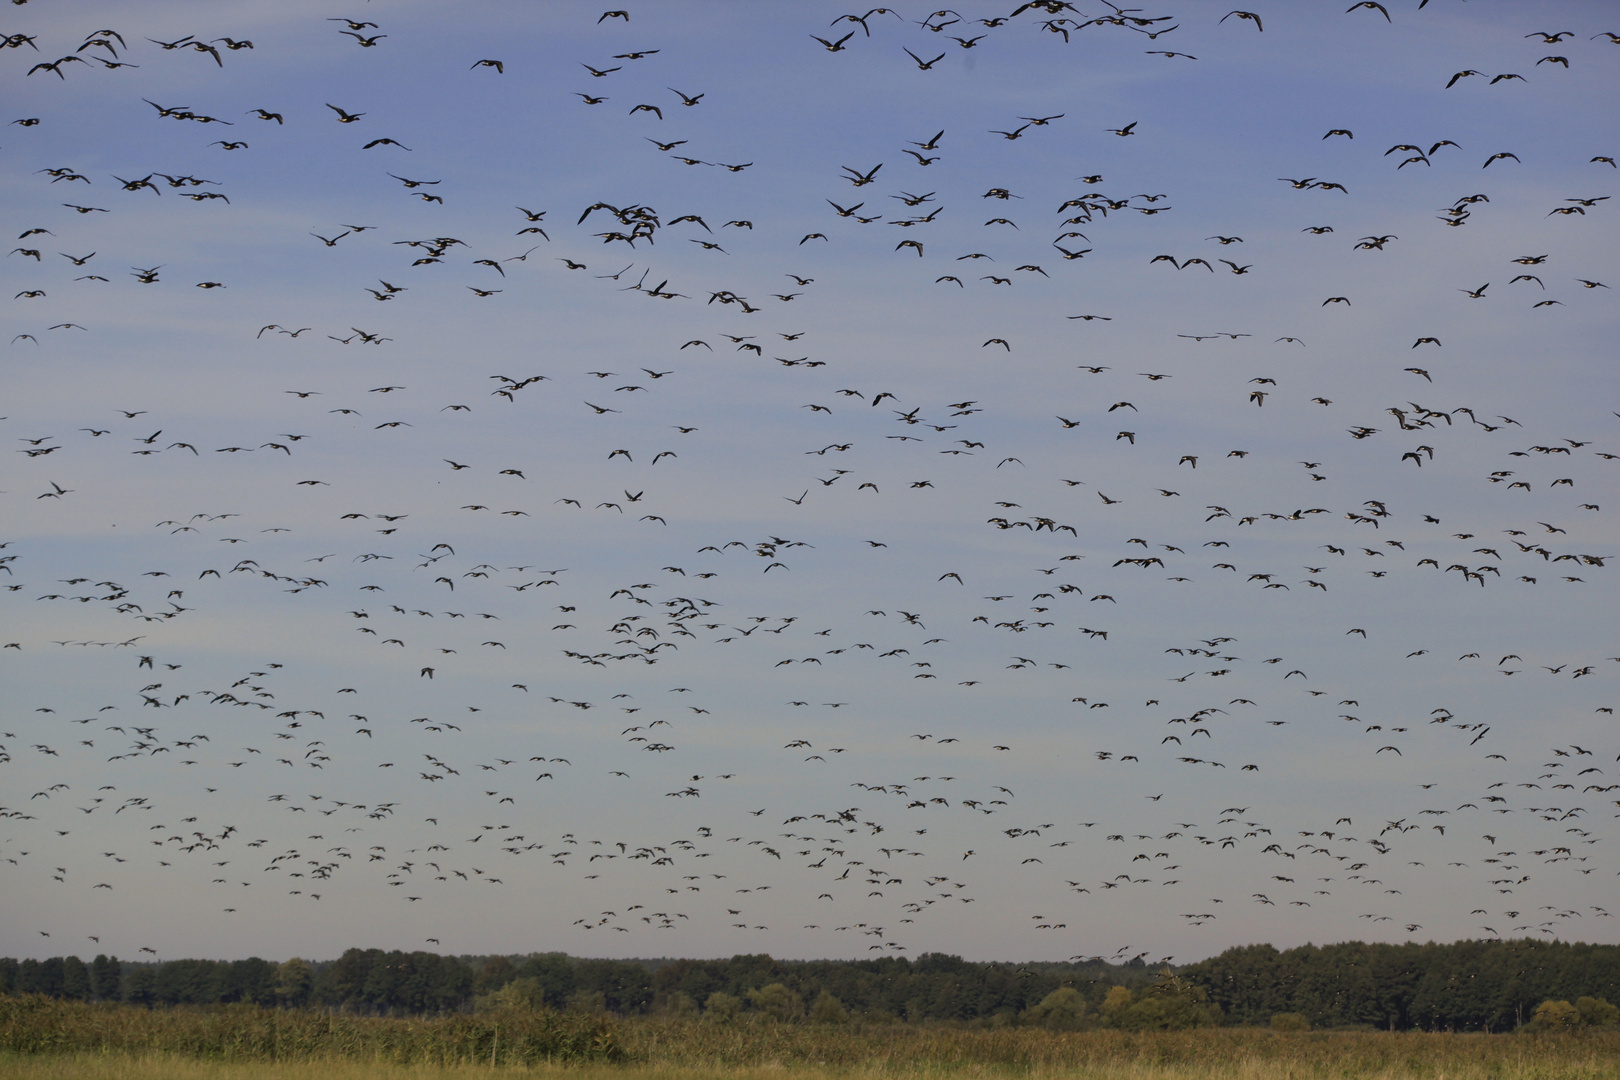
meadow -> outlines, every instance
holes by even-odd
[[[1583,1080],[1620,1076],[1620,1034],[1612,1030],[1558,1035],[1347,1031],[1287,1032],[1235,1027],[1174,1032],[1056,1031],[1033,1027],[992,1028],[862,1021],[825,1025],[747,1020],[729,1023],[658,1017],[627,1021],[592,1015],[518,1012],[412,1018],[377,1017],[232,1006],[162,1010],[16,998],[0,1001],[0,1076],[29,1080],[361,1080],[389,1077],[435,1080],[496,1073],[632,1080],[796,1078],[1056,1078],[1128,1080],[1350,1080],[1354,1078],[1432,1078],[1436,1080]]]
[[[285,1063],[212,1062],[165,1056],[73,1056],[44,1059],[0,1058],[0,1075],[18,1080],[451,1080],[502,1075],[580,1080],[761,1080],[865,1080],[900,1076],[947,1080],[975,1080],[1014,1076],[1036,1080],[1314,1080],[1318,1078],[1388,1080],[1429,1077],[1456,1080],[1523,1078],[1530,1080],[1593,1080],[1618,1075],[1611,1056],[1455,1066],[1440,1058],[1415,1065],[1391,1065],[1371,1070],[1322,1058],[1317,1064],[1251,1061],[1231,1066],[1162,1065],[1133,1063],[1014,1070],[982,1065],[918,1065],[901,1070],[872,1067],[844,1069],[816,1066],[703,1067],[651,1065],[611,1066],[496,1066],[467,1064],[456,1066],[402,1065],[340,1061]]]

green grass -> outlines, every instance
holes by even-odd
[[[1570,1035],[1325,1032],[1281,1033],[1243,1027],[1143,1033],[866,1022],[858,1019],[839,1025],[780,1024],[747,1017],[731,1023],[661,1018],[622,1020],[590,1015],[509,1012],[414,1018],[373,1017],[235,1006],[157,1010],[32,998],[0,998],[0,1079],[37,1080],[365,1080],[387,1077],[433,1080],[492,1075],[556,1076],[568,1080],[760,1080],[909,1080],[1362,1080],[1620,1080],[1620,1032],[1609,1030]]]

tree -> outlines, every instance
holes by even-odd
[[[731,983],[727,964],[723,961],[704,961],[681,959],[661,966],[653,972],[653,983],[660,994],[667,995],[678,993],[684,994],[695,1002],[702,1002],[712,993],[728,989]]]
[[[184,1004],[210,1004],[218,1002],[221,997],[223,978],[227,973],[226,966],[212,961],[187,959],[164,962],[157,967],[153,992],[157,1001],[165,1005]]]
[[[816,998],[810,1007],[809,1019],[812,1024],[824,1025],[844,1023],[848,1018],[848,1012],[837,997],[823,990]]]
[[[1351,942],[1278,951],[1267,945],[1238,947],[1180,970],[1182,976],[1202,986],[1234,1022],[1259,1025],[1277,1012],[1299,1012],[1320,1026],[1369,1025],[1399,1029],[1499,1030],[1526,1022],[1539,1001],[1572,1001],[1583,995],[1620,1001],[1620,947],[1522,939],[1397,945]]]
[[[92,993],[97,1000],[108,1001],[118,1000],[120,995],[121,965],[117,958],[102,954],[95,957],[90,966],[91,984]]]
[[[561,953],[550,953],[531,956],[518,968],[518,977],[534,979],[539,985],[546,1005],[559,1010],[565,1007],[575,987],[574,973],[566,955]]]
[[[1310,1021],[1302,1014],[1285,1012],[1273,1014],[1270,1021],[1270,1028],[1275,1031],[1284,1032],[1292,1032],[1309,1031],[1311,1027]]]
[[[1080,1027],[1086,1008],[1086,1003],[1079,991],[1072,987],[1061,987],[1050,992],[1036,1005],[1025,1011],[1023,1017],[1026,1022],[1051,1029],[1062,1030],[1072,1030]]]
[[[632,962],[609,960],[584,960],[573,967],[576,990],[600,992],[607,1010],[621,1015],[646,1011],[653,1001],[654,993],[650,972],[644,965]]]
[[[788,1022],[797,1019],[803,1015],[804,1009],[802,998],[782,983],[774,983],[748,992],[748,999],[755,1009],[779,1022]]]
[[[125,977],[122,997],[124,1001],[131,1004],[150,1006],[156,1001],[155,989],[158,975],[153,966],[144,965],[133,969]]]
[[[391,951],[386,954],[373,950],[357,959],[362,963],[369,961],[369,968],[358,991],[359,1002],[378,1010],[408,1013],[436,1012],[459,1007],[470,998],[473,974],[468,966],[454,957],[442,957],[432,953]],[[348,953],[334,968],[350,958]]]
[[[1158,982],[1136,994],[1123,987],[1112,987],[1104,1003],[1104,1011],[1111,1026],[1131,1031],[1172,1030],[1215,1025],[1220,1019],[1220,1009],[1207,1003],[1207,996],[1203,988],[1184,981],[1167,969],[1161,973]]]
[[[87,1000],[91,995],[92,986],[89,968],[76,956],[70,956],[63,959],[61,995],[66,998],[74,1000]]]
[[[260,958],[252,957],[220,964],[223,969],[219,977],[219,1001],[224,1002],[242,1002],[265,1006],[274,1006],[277,1000],[276,987],[279,965]]]
[[[365,950],[350,948],[325,970],[317,981],[313,994],[314,1000],[324,1005],[339,1007],[360,1005],[364,1003],[363,989],[368,979],[371,968],[382,956],[381,950]]]
[[[733,995],[717,991],[709,995],[704,1003],[704,1013],[706,1017],[718,1022],[724,1023],[732,1021],[740,1011],[742,1006],[742,1001]]]
[[[1603,999],[1583,996],[1578,998],[1574,1004],[1584,1026],[1610,1026],[1620,1022],[1620,1008]]]
[[[567,1006],[570,1011],[585,1013],[599,1013],[607,1011],[608,1007],[604,993],[600,990],[582,988],[573,992],[568,1001]]]
[[[488,993],[499,989],[516,976],[516,971],[510,961],[505,956],[494,956],[486,960],[479,971],[474,985],[477,993]]]
[[[1111,1026],[1118,1026],[1118,1018],[1135,1002],[1135,995],[1128,987],[1120,986],[1112,986],[1108,991],[1100,1007],[1101,1012],[1106,1022]]]
[[[1577,1008],[1567,1001],[1546,1000],[1538,1006],[1528,1027],[1532,1027],[1537,1030],[1554,1031],[1571,1031],[1581,1025],[1582,1017]]]
[[[542,1011],[546,1006],[544,988],[536,977],[519,977],[508,982],[498,990],[479,996],[476,1000],[476,1007],[480,1009],[525,1012]]]
[[[61,997],[64,962],[62,957],[52,957],[40,962],[36,970],[34,992],[40,993],[55,997]]]
[[[307,1004],[315,984],[315,973],[313,967],[306,961],[296,956],[285,961],[277,967],[274,991],[276,1001],[286,1007],[299,1008]]]

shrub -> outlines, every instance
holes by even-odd
[[[823,991],[812,1004],[809,1011],[809,1021],[814,1024],[842,1024],[848,1019],[848,1013],[839,999],[830,993]]]
[[[748,1001],[760,1012],[779,1022],[788,1022],[799,1018],[803,1014],[804,1008],[802,999],[798,995],[781,983],[774,983],[748,992]]]
[[[1587,1027],[1604,1027],[1620,1022],[1620,1009],[1603,999],[1582,996],[1574,1004],[1561,1000],[1546,1000],[1537,1007],[1532,1018],[1521,1030],[1537,1032],[1567,1032]]]
[[[704,1005],[704,1012],[705,1016],[717,1022],[726,1023],[734,1019],[741,1010],[742,1002],[738,997],[722,992],[713,992],[706,998]]]
[[[1311,1026],[1310,1022],[1302,1013],[1275,1013],[1270,1020],[1270,1028],[1275,1031],[1284,1032],[1297,1032],[1310,1030]]]
[[[1536,1030],[1555,1031],[1570,1031],[1581,1025],[1581,1015],[1575,1006],[1566,1001],[1556,1000],[1546,1000],[1538,1006],[1529,1026]]]
[[[568,997],[568,1011],[580,1013],[600,1013],[608,1011],[604,993],[600,990],[577,990]]]
[[[1057,1030],[1072,1030],[1080,1027],[1086,1010],[1086,1003],[1079,991],[1072,987],[1061,987],[1048,994],[1037,1004],[1025,1011],[1023,1018],[1027,1023]]]
[[[473,1005],[476,1011],[497,1011],[534,1012],[544,1010],[546,1006],[544,990],[539,980],[530,976],[514,979],[495,991],[477,996]]]
[[[1112,1026],[1117,1019],[1135,1001],[1135,996],[1129,988],[1115,985],[1109,989],[1100,1007],[1105,1020]]]
[[[1578,998],[1574,1004],[1584,1026],[1610,1026],[1620,1022],[1620,1008],[1604,999],[1583,996]]]
[[[1166,969],[1156,983],[1136,993],[1119,986],[1111,988],[1103,1003],[1104,1017],[1109,1026],[1128,1031],[1164,1031],[1209,1026],[1220,1023],[1220,1008],[1209,1004],[1203,988],[1184,982]]]

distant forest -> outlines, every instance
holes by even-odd
[[[1509,1030],[1530,1019],[1539,1004],[1547,1000],[1620,999],[1620,946],[1515,940],[1394,945],[1351,943],[1278,950],[1266,944],[1234,948],[1210,959],[1170,970],[1142,964],[972,962],[938,952],[907,958],[801,961],[749,954],[714,960],[601,960],[552,953],[508,956],[443,956],[431,953],[351,949],[334,961],[184,960],[138,963],[101,955],[88,963],[74,956],[37,960],[0,959],[0,993],[119,1002],[150,1007],[231,1003],[397,1015],[466,1011],[495,1004],[604,1011],[622,1016],[766,1009],[784,1020],[803,1014],[803,1005],[833,999],[846,1014],[876,1021],[1014,1023],[1064,987],[1078,993],[1090,1015],[1098,1015],[1114,986],[1140,993],[1170,980],[1217,1010],[1221,1023],[1263,1025],[1279,1014],[1298,1015],[1314,1027],[1494,1031]]]

